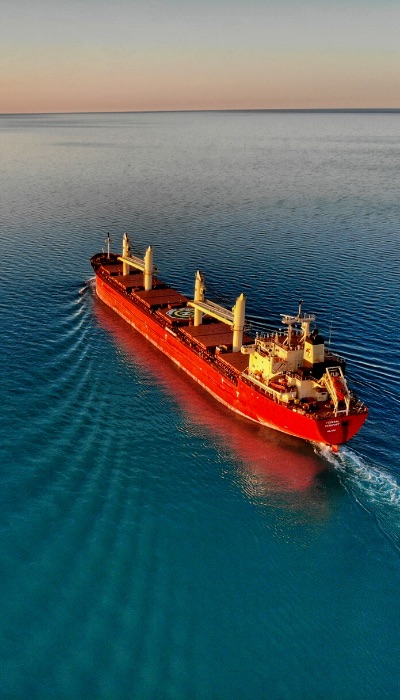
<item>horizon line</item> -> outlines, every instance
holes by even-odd
[[[269,113],[396,113],[400,112],[400,107],[365,107],[333,108],[318,107],[314,108],[252,108],[190,109],[128,110],[93,110],[71,111],[28,112],[0,112],[0,117],[15,116],[31,116],[93,114],[132,114],[199,113],[234,113],[238,112]]]

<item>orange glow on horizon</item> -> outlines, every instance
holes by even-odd
[[[54,2],[53,14],[38,11],[24,0],[17,0],[16,6],[25,5],[18,13],[12,0],[6,0],[5,22],[0,29],[0,113],[249,109],[400,108],[400,54],[396,28],[400,12],[386,0],[379,9],[370,7],[367,13],[356,0],[349,0],[345,7],[338,3],[322,8],[306,0],[302,9],[292,0],[283,6],[271,0],[261,7],[250,0],[245,8],[239,0],[230,6],[222,1],[186,4],[176,0],[167,5],[146,5],[138,0],[131,4],[123,2],[119,12],[100,1],[94,18],[87,5]]]
[[[227,109],[294,109],[335,108],[400,108],[400,96],[396,88],[398,74],[382,60],[379,69],[358,60],[349,65],[345,56],[335,61],[326,60],[318,61],[311,57],[296,63],[295,58],[277,57],[270,61],[247,63],[245,67],[235,60],[224,63],[204,61],[202,66],[182,65],[170,58],[158,64],[134,61],[130,64],[106,63],[99,66],[99,62],[74,65],[62,64],[39,67],[37,71],[32,66],[21,72],[10,70],[8,76],[0,78],[1,113],[186,110]]]

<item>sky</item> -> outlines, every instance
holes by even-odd
[[[239,109],[390,108],[400,108],[400,0],[205,0],[0,0],[0,113]]]

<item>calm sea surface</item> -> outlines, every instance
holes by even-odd
[[[221,113],[0,116],[1,374],[0,466],[1,472],[0,624],[1,630],[0,698],[8,700],[378,700],[399,698],[400,608],[400,362],[399,349],[400,113]],[[318,313],[319,328],[347,360],[353,387],[370,406],[370,417],[361,432],[336,457],[289,437],[243,421],[223,409],[94,297],[89,257],[102,249],[109,230],[116,252],[126,230],[138,255],[152,243],[161,277],[191,295],[197,267],[206,275],[209,298],[231,304],[240,291],[247,293],[249,319],[266,328],[277,328],[280,313],[295,313],[301,296],[306,311]]]

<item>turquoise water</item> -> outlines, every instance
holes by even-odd
[[[400,481],[398,315],[400,188],[399,114],[255,113],[0,116],[2,385],[1,458],[1,697],[9,699],[259,699],[333,700],[398,698]],[[336,457],[290,437],[245,422],[223,409],[95,298],[88,259],[103,247],[108,230],[118,251],[125,229],[138,255],[151,243],[162,278],[190,295],[197,267],[205,273],[210,297],[231,304],[241,290],[248,295],[248,314],[254,324],[276,329],[280,313],[294,313],[302,296],[305,310],[318,313],[319,327],[348,361],[353,384],[372,412],[362,431]]]

